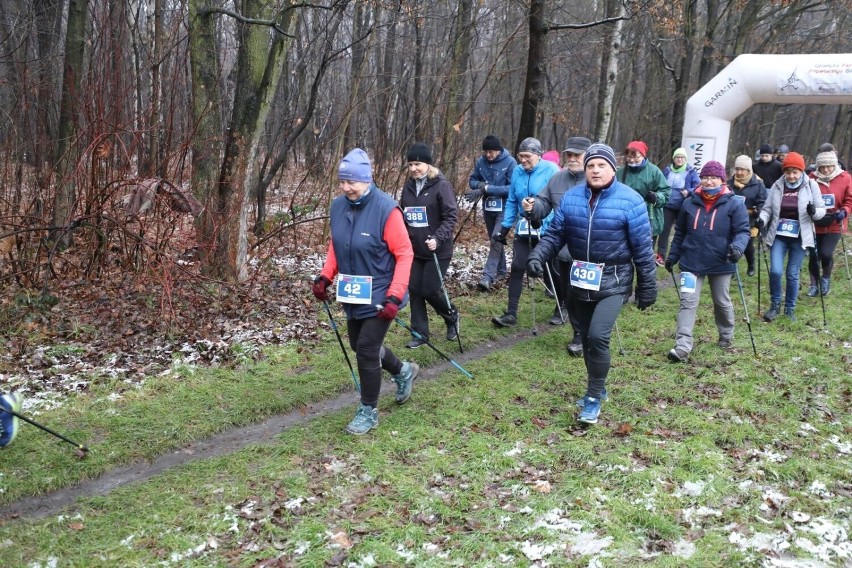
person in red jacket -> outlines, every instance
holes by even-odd
[[[848,216],[852,211],[852,176],[840,167],[836,153],[832,151],[818,153],[816,164],[818,168],[810,175],[817,183],[827,210],[823,218],[815,222],[816,242],[816,254],[809,257],[810,286],[806,295],[813,298],[819,294],[826,296],[830,291],[830,282],[834,261],[834,251],[845,230]],[[818,268],[816,256],[820,258]]]
[[[413,252],[401,210],[396,202],[373,184],[371,162],[364,150],[356,149],[346,155],[340,163],[338,173],[341,195],[333,200],[330,207],[331,240],[322,272],[314,281],[311,292],[320,301],[329,301],[329,287],[337,275],[336,300],[342,304],[346,314],[350,346],[355,352],[361,384],[361,403],[354,418],[345,429],[351,434],[362,435],[378,425],[377,405],[380,392],[382,369],[388,371],[397,385],[396,402],[401,404],[410,399],[413,381],[420,370],[416,363],[402,361],[383,343],[388,330],[408,296],[407,291],[413,258]]]

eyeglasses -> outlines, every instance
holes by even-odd
[[[704,176],[700,176],[700,181],[705,181],[717,179],[716,180],[722,179],[717,176],[710,176],[706,175]]]
[[[524,161],[532,159],[535,154],[531,153],[529,153],[523,152],[525,153],[520,153],[517,155],[520,160]]]

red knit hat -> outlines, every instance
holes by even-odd
[[[632,141],[627,145],[626,150],[634,150],[640,153],[643,157],[647,157],[648,153],[648,146],[644,142],[636,140],[638,141]]]
[[[785,170],[788,168],[795,168],[801,171],[805,171],[806,167],[804,159],[802,155],[796,152],[789,152],[784,159],[782,165],[782,169]]]

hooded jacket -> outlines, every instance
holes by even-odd
[[[477,189],[480,182],[485,181],[488,187],[485,196],[499,198],[501,210],[505,204],[505,199],[508,195],[513,171],[518,164],[513,156],[503,147],[495,160],[490,161],[483,155],[478,158],[468,180],[470,189]]]
[[[416,259],[433,259],[433,252],[440,259],[451,258],[453,253],[453,233],[457,218],[457,202],[451,184],[436,167],[430,166],[427,171],[425,183],[418,196],[416,189],[416,179],[409,177],[403,187],[400,203],[404,213],[408,232]],[[434,237],[438,244],[435,251],[430,251],[424,242],[430,237]],[[420,227],[418,221],[423,210],[419,208],[425,208],[426,225]]]
[[[679,264],[681,270],[698,275],[734,274],[736,265],[727,260],[730,244],[741,252],[746,248],[750,238],[748,214],[745,206],[728,187],[723,187],[721,193],[708,209],[702,197],[702,189],[699,188],[685,200],[675,224],[675,232],[668,259]]]
[[[628,186],[614,180],[612,184],[601,193],[590,207],[591,190],[585,182],[567,191],[555,210],[552,224],[528,257],[545,262],[553,258],[563,246],[567,245],[571,257],[576,260],[605,264],[599,290],[595,291],[574,287],[571,294],[579,301],[597,301],[613,295],[621,295],[626,298],[632,293],[634,270],[637,276],[636,297],[638,301],[653,303],[657,296],[656,268],[649,221],[644,200]]]
[[[664,208],[676,211],[680,209],[685,198],[680,191],[686,189],[688,196],[700,185],[700,179],[696,170],[692,166],[686,165],[684,172],[674,172],[671,166],[667,166],[662,172],[670,188],[670,194]]]
[[[656,199],[654,203],[646,203],[653,236],[659,235],[662,231],[664,223],[664,217],[663,210],[669,198],[671,190],[660,169],[646,158],[643,164],[638,167],[623,166],[617,170],[616,176],[619,181],[635,190],[643,199],[650,192],[656,193]]]
[[[821,194],[816,182],[812,179],[806,177],[798,191],[798,208],[800,228],[799,234],[803,249],[814,247],[814,220],[822,219],[826,213]],[[768,191],[767,199],[758,217],[763,220],[765,225],[764,243],[771,247],[775,240],[779,218],[785,180],[782,175]],[[807,203],[814,203],[816,210],[813,219],[807,212]]]
[[[558,166],[546,160],[541,159],[530,171],[518,166],[513,170],[511,185],[505,208],[502,227],[510,228],[515,225],[518,218],[526,215],[521,206],[522,200],[528,197],[534,197],[544,188],[547,183],[559,170]],[[551,219],[550,215],[542,220],[541,232],[546,231]]]

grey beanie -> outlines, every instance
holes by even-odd
[[[541,156],[543,153],[542,145],[538,139],[532,137],[528,137],[523,140],[519,146],[518,153],[525,152],[533,153]]]

